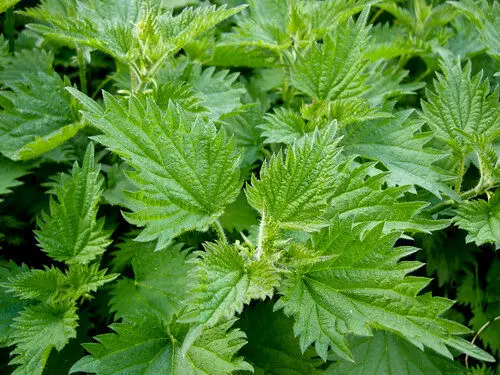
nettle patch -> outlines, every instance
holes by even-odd
[[[81,0],[3,1],[0,5],[3,33],[0,39],[0,335],[4,373],[17,374],[248,374],[494,374],[500,347],[500,195],[500,120],[498,80],[500,68],[500,5],[497,1],[257,0],[244,1]]]

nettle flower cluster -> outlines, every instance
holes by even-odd
[[[8,54],[8,40],[1,40],[0,67],[0,165],[4,170],[0,194],[20,183],[17,179],[47,161],[75,161],[86,147],[83,161],[50,182],[50,206],[40,214],[35,235],[41,250],[58,263],[40,270],[10,262],[0,268],[0,343],[12,347],[13,374],[42,374],[49,357],[78,335],[79,310],[97,289],[106,284],[114,319],[109,331],[84,346],[88,354],[72,365],[70,372],[105,374],[226,374],[253,371],[260,374],[311,374],[376,373],[375,362],[387,372],[407,373],[410,363],[420,373],[460,373],[464,368],[452,358],[462,353],[485,362],[495,358],[467,340],[471,331],[446,315],[453,302],[426,291],[431,279],[411,275],[423,265],[411,256],[419,249],[409,245],[415,233],[429,233],[455,224],[468,232],[467,241],[500,247],[500,206],[498,153],[493,147],[500,134],[498,89],[493,90],[481,73],[472,74],[472,63],[460,60],[464,46],[452,45],[455,18],[475,28],[482,47],[498,64],[498,41],[491,13],[498,15],[498,3],[452,2],[433,7],[419,0],[408,10],[391,1],[316,1],[252,0],[249,6],[196,6],[173,11],[158,0],[42,0],[40,5],[17,13],[31,19],[23,38],[48,48],[27,48]],[[75,49],[79,71],[78,85],[56,73],[51,48],[61,45]],[[110,256],[105,252],[116,237],[103,217],[97,220],[99,205],[120,207],[123,218],[115,219],[138,227],[116,241]],[[90,94],[87,78],[100,51],[113,59],[116,69]],[[425,90],[421,105],[407,98],[425,86],[424,79],[437,70],[435,82]],[[425,66],[416,78],[403,68],[417,56]],[[462,183],[467,170],[476,169],[479,176],[472,187]],[[392,25],[375,21],[383,12],[398,20]]]

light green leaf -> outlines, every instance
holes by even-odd
[[[213,124],[204,122],[172,104],[163,112],[152,100],[131,98],[126,106],[109,94],[105,93],[105,111],[93,101],[76,90],[72,90],[73,94],[79,98],[87,109],[84,116],[105,134],[94,138],[120,155],[135,170],[127,174],[140,191],[124,193],[135,211],[123,214],[130,223],[146,227],[136,240],[143,241],[158,240],[157,250],[166,247],[173,237],[189,230],[206,230],[223,212],[226,205],[234,200],[238,194],[241,184],[239,177],[239,160],[233,140],[228,140],[224,131],[218,131]]]
[[[278,271],[268,259],[255,260],[249,259],[249,255],[232,245],[224,244],[205,243],[205,252],[199,252],[199,257],[195,269],[196,285],[192,291],[193,297],[188,306],[188,310],[182,318],[183,322],[195,323],[210,327],[214,325],[222,319],[231,319],[235,313],[240,313],[244,305],[249,303],[253,299],[264,299],[273,295],[274,289],[278,285],[279,279]]]
[[[414,201],[405,201],[405,194],[410,191],[410,186],[390,187],[383,188],[391,173],[384,173],[374,167],[374,163],[367,163],[353,169],[349,161],[340,167],[334,179],[334,189],[327,214],[327,218],[343,220],[347,219],[352,221],[354,226],[360,226],[364,232],[382,224],[384,234],[394,231],[419,232],[429,232],[445,228],[451,224],[449,220],[435,220],[422,213],[422,209],[428,206],[428,202]]]
[[[236,329],[229,330],[234,320],[224,322],[204,331],[196,340],[185,355],[180,349],[187,332],[189,326],[172,323],[168,325],[159,317],[153,314],[136,317],[124,323],[115,323],[110,327],[116,332],[97,336],[98,343],[85,344],[84,346],[91,355],[81,359],[71,368],[70,373],[81,372],[103,375],[140,375],[147,374],[204,375],[228,375],[237,370],[252,370],[251,366],[240,357],[235,357],[238,350],[245,344],[244,333]]]
[[[215,71],[215,67],[210,67],[203,70],[201,64],[188,62],[179,64],[178,66],[168,65],[159,72],[158,79],[159,84],[166,82],[167,88],[174,82],[180,85],[186,85],[190,88],[191,96],[190,100],[185,93],[183,100],[179,100],[182,107],[188,110],[199,112],[205,111],[204,115],[214,121],[218,120],[222,116],[231,112],[241,105],[240,98],[245,90],[239,85],[234,83],[239,74],[235,73],[230,74],[228,70],[223,70]],[[171,92],[165,95],[165,87],[157,95],[157,103],[161,108],[166,108],[168,104],[168,100],[173,96]]]
[[[42,49],[34,49],[30,50],[24,49],[22,50],[16,51],[14,55],[8,54],[7,53],[5,62],[0,65],[0,82],[2,85],[7,84],[14,84],[19,81],[26,83],[29,83],[29,75],[27,78],[25,74],[32,74],[36,76],[40,73],[44,73],[50,75],[54,75],[54,71],[53,66],[54,58],[52,54]]]
[[[474,23],[480,36],[481,41],[488,53],[495,59],[500,60],[500,6],[497,1],[490,2],[483,0],[478,1],[466,0],[459,1],[450,1],[448,2],[457,8],[468,18]]]
[[[187,261],[189,257],[186,251],[181,251],[182,245],[176,245],[160,251],[154,251],[154,244],[150,244],[145,248],[144,244],[140,244],[144,248],[133,256],[131,261],[135,278],[123,278],[116,283],[111,291],[112,297],[110,301],[111,310],[116,312],[115,319],[120,317],[136,315],[139,311],[147,311],[152,314],[156,314],[168,322],[172,319],[173,315],[178,313],[189,289],[188,285],[190,280],[188,274],[192,267]]]
[[[296,322],[294,328],[295,334],[299,335],[302,350],[314,342],[316,350],[321,357],[326,358],[329,346],[340,357],[352,361],[353,357],[346,339],[346,335],[371,336],[371,328],[383,329],[396,333],[421,349],[426,346],[444,356],[452,358],[448,346],[483,360],[492,361],[492,357],[458,336],[471,332],[466,327],[440,317],[451,306],[453,301],[427,294],[417,295],[430,281],[425,278],[406,275],[421,266],[420,262],[409,261],[397,262],[402,258],[416,251],[413,247],[393,247],[400,233],[382,234],[382,225],[377,226],[360,239],[360,229],[351,230],[352,223],[335,221],[332,226],[314,234],[309,246],[315,251],[331,259],[297,269],[288,277],[280,291],[282,295],[275,308],[284,308],[285,314],[294,316]]]
[[[376,331],[373,337],[361,338],[353,338],[350,342],[352,349],[355,362],[341,360],[330,365],[324,375],[370,375],[375,374],[398,375],[426,375],[430,374],[441,375],[463,375],[467,373],[467,370],[459,364],[436,354],[429,350],[422,351],[410,343],[389,332],[380,331]]]
[[[69,339],[76,337],[76,329],[78,317],[76,313],[76,308],[70,303],[64,304],[41,304],[28,307],[15,318],[12,325],[13,331],[12,340],[12,344],[16,344],[16,348],[12,352],[15,356],[10,363],[12,365],[19,365],[12,373],[12,375],[41,375],[50,353],[53,348],[59,351],[68,343]]]
[[[421,117],[431,128],[437,137],[441,138],[454,148],[459,155],[466,155],[473,147],[459,131],[469,134],[475,133],[480,134],[492,140],[500,135],[500,122],[499,91],[497,87],[491,94],[488,80],[483,80],[481,72],[471,78],[471,65],[469,61],[462,70],[460,62],[445,61],[441,64],[444,74],[438,74],[434,84],[435,93],[426,89],[427,101],[422,101],[422,110]]]
[[[412,110],[407,110],[394,113],[394,118],[375,120],[349,126],[346,130],[346,135],[342,142],[344,149],[347,154],[364,156],[382,162],[391,173],[386,180],[391,185],[406,185],[411,184],[419,186],[431,192],[439,198],[442,192],[452,197],[457,197],[447,183],[456,176],[452,173],[434,165],[438,161],[448,156],[444,152],[424,147],[431,140],[432,134],[419,132],[423,124],[410,117]]]
[[[366,8],[355,23],[351,18],[345,25],[336,26],[332,34],[325,35],[322,45],[315,43],[306,53],[291,61],[290,76],[291,85],[313,98],[330,100],[339,99],[344,99],[360,95],[367,89],[363,72],[366,66],[366,61],[363,56],[365,47],[367,43],[369,27],[365,26],[370,8]]]
[[[39,32],[48,37],[73,45],[100,50],[112,56],[122,62],[129,63],[133,66],[143,66],[146,71],[146,75],[150,76],[172,55],[193,39],[207,31],[220,22],[241,11],[244,7],[228,9],[224,6],[217,8],[215,6],[183,9],[181,13],[174,16],[171,9],[161,7],[161,0],[150,1],[147,6],[140,0],[115,0],[104,3],[98,0],[70,1],[63,4],[49,0],[44,0],[39,7],[28,9],[22,13],[42,23],[36,24],[28,24],[30,28]]]
[[[327,208],[328,199],[333,189],[331,183],[334,177],[340,150],[337,146],[339,140],[335,138],[335,129],[332,125],[321,131],[317,130],[292,146],[288,147],[285,153],[274,154],[271,159],[263,164],[260,173],[260,180],[252,175],[251,184],[246,187],[248,202],[259,211],[265,220],[270,221],[283,228],[315,231],[328,224],[322,217]]]
[[[21,0],[2,0],[2,2],[0,5],[0,13],[6,12],[5,11],[19,2]]]
[[[95,164],[94,157],[94,148],[92,144],[88,146],[81,168],[75,163],[70,174],[61,174],[50,191],[58,200],[51,197],[50,206],[50,213],[43,212],[38,222],[39,230],[35,231],[37,239],[43,251],[47,253],[53,259],[71,264],[78,263],[88,263],[103,253],[110,242],[109,237],[111,233],[103,230],[104,219],[96,220],[99,199],[102,193],[103,179],[99,172],[100,166]]]
[[[17,297],[23,299],[35,300],[43,302],[75,301],[83,296],[87,297],[89,293],[95,291],[101,286],[115,279],[119,274],[112,274],[106,275],[106,269],[100,270],[97,264],[90,265],[72,264],[65,273],[54,267],[47,267],[43,270],[35,269],[28,272],[24,272],[11,277],[2,285],[6,291],[13,294]]]
[[[497,190],[488,201],[480,199],[472,201],[467,201],[461,202],[455,211],[456,215],[454,220],[458,226],[468,232],[466,239],[467,242],[475,242],[477,246],[487,243],[491,243],[495,245],[496,250],[500,249],[500,191]]]
[[[6,86],[9,90],[0,90],[0,100],[4,109],[0,111],[0,151],[6,156],[14,160],[23,160],[35,158],[57,146],[72,137],[83,127],[83,123],[79,122],[77,117],[71,107],[71,96],[63,89],[69,85],[69,81],[61,79],[53,70],[51,73],[25,74],[22,81],[7,82]]]

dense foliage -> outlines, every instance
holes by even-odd
[[[305,374],[494,374],[500,352],[500,119],[499,93],[500,59],[500,2],[487,0],[442,1],[410,0],[235,0],[221,1],[175,0],[1,0],[0,5],[0,231],[0,372],[18,375],[85,373],[94,374]]]

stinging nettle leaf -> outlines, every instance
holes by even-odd
[[[270,160],[264,163],[261,169],[259,179],[252,175],[251,185],[247,185],[246,192],[249,203],[260,212],[264,220],[270,220],[282,228],[314,231],[329,224],[322,216],[327,208],[329,198],[333,189],[332,182],[336,169],[340,150],[337,146],[339,139],[335,137],[335,127],[332,125],[321,130],[317,130],[277,155],[273,155]]]
[[[186,336],[188,326],[176,323],[166,324],[161,318],[153,313],[134,317],[125,323],[115,323],[110,327],[116,332],[97,336],[98,343],[83,344],[91,355],[81,358],[71,369],[69,373],[82,372],[103,375],[118,375],[169,374],[196,375],[200,374],[213,375],[228,375],[238,370],[252,371],[252,367],[240,357],[236,357],[236,353],[245,343],[245,334],[237,329],[230,329],[235,320],[226,321],[204,331],[184,355],[181,350],[182,343]]]
[[[498,189],[487,201],[480,199],[472,201],[461,202],[455,211],[456,215],[453,219],[458,226],[468,232],[466,239],[467,242],[474,242],[479,246],[486,243],[494,244],[496,250],[500,249],[500,192]]]
[[[411,184],[419,186],[431,192],[438,197],[443,193],[458,199],[457,195],[449,186],[447,182],[455,178],[454,174],[433,164],[450,155],[442,151],[425,146],[432,138],[432,134],[419,132],[422,127],[423,123],[410,117],[413,111],[411,109],[394,113],[394,118],[374,120],[352,125],[345,129],[346,134],[341,144],[347,154],[358,155],[380,161],[386,166],[391,173],[386,180],[391,185],[399,185],[403,186]]]
[[[97,264],[89,265],[76,263],[69,266],[68,270],[64,273],[56,267],[45,267],[45,270],[34,269],[29,272],[24,272],[10,278],[2,285],[6,291],[15,295],[21,299],[35,300],[41,302],[75,301],[83,296],[88,296],[88,293],[95,291],[101,286],[115,279],[119,274],[106,274],[106,270],[100,270]]]
[[[133,256],[131,261],[134,273],[134,279],[124,278],[118,281],[111,290],[112,297],[110,301],[111,310],[116,312],[114,318],[132,316],[143,310],[157,315],[168,322],[180,311],[189,289],[189,273],[193,266],[188,261],[190,257],[187,252],[181,250],[182,245],[176,245],[160,251],[154,251],[154,243],[137,243],[141,248]],[[121,252],[126,245],[122,244]],[[133,242],[130,238],[127,242]]]
[[[421,211],[428,206],[428,202],[414,201],[404,201],[405,195],[411,191],[411,186],[393,186],[382,188],[390,177],[390,173],[385,173],[375,168],[375,163],[366,163],[354,168],[350,167],[352,163],[349,159],[339,167],[333,182],[334,190],[326,216],[330,219],[351,220],[354,225],[364,229],[362,233],[373,228],[381,223],[385,234],[393,231],[418,232],[428,233],[448,227],[450,224],[450,220],[435,220]]]
[[[42,250],[52,258],[69,264],[80,263],[84,264],[91,261],[103,253],[111,241],[109,237],[111,233],[103,229],[104,219],[96,219],[98,205],[103,189],[104,180],[100,173],[100,166],[95,164],[93,144],[89,144],[81,168],[76,161],[70,174],[61,174],[54,183],[51,192],[57,199],[50,198],[50,212],[42,212],[41,216],[38,221],[39,229],[35,231],[36,237]]]
[[[64,89],[70,84],[67,79],[63,80],[52,70],[50,73],[40,72],[36,74],[23,74],[23,79],[5,83],[8,90],[0,90],[0,100],[3,108],[0,112],[0,152],[14,160],[23,160],[35,158],[53,149],[76,134],[83,126],[72,109],[71,97]]]
[[[12,344],[16,344],[16,348],[11,352],[15,355],[9,364],[20,365],[13,370],[12,375],[41,375],[50,353],[53,348],[59,351],[68,343],[69,339],[76,337],[76,329],[78,317],[76,310],[72,303],[62,303],[60,304],[42,304],[30,306],[21,312],[12,325],[13,330],[12,339]]]
[[[400,233],[382,234],[382,224],[374,228],[360,240],[360,229],[351,229],[353,223],[335,220],[332,226],[314,234],[308,246],[324,255],[330,255],[331,259],[297,269],[284,281],[283,288],[278,292],[282,295],[275,308],[283,308],[285,313],[295,318],[294,332],[300,336],[300,343],[303,350],[314,342],[319,355],[326,360],[329,346],[340,357],[349,361],[354,360],[346,339],[346,335],[372,336],[372,328],[388,330],[406,339],[421,349],[426,346],[449,358],[453,358],[447,346],[457,349],[482,360],[492,361],[493,357],[458,336],[471,332],[465,327],[440,316],[451,307],[452,301],[427,294],[417,295],[430,281],[425,278],[406,275],[420,267],[422,263],[411,261],[397,262],[401,258],[418,250],[411,247],[393,247]]]
[[[145,228],[137,238],[140,242],[158,239],[157,250],[166,247],[175,236],[190,230],[206,230],[224,211],[225,206],[236,199],[241,186],[239,167],[240,157],[236,151],[234,141],[228,138],[223,130],[218,131],[213,124],[207,123],[171,103],[164,112],[152,100],[131,98],[126,105],[105,92],[105,111],[96,103],[76,90],[70,90],[88,110],[83,114],[95,126],[105,134],[93,138],[121,156],[135,171],[126,173],[139,190],[134,192],[126,192],[126,197],[135,209],[133,213],[124,213],[125,218],[132,223]]]
[[[367,63],[363,56],[363,50],[368,40],[369,26],[366,26],[369,8],[365,8],[356,22],[351,19],[344,25],[336,27],[332,33],[325,35],[322,45],[314,43],[304,56],[299,55],[296,61],[291,61],[290,76],[290,84],[313,98],[331,100],[348,98],[358,96],[368,88],[364,83],[366,78],[363,73]]]
[[[388,332],[380,331],[376,331],[373,337],[357,337],[350,340],[355,362],[351,362],[343,360],[338,361],[329,366],[324,375],[345,375],[349,374],[366,375],[378,374],[395,375],[425,375],[429,374],[442,375],[463,375],[467,373],[467,369],[457,363],[438,355],[430,350],[422,351],[407,341],[402,339],[395,335]]]
[[[434,84],[434,91],[426,90],[427,101],[421,100],[422,110],[421,117],[431,128],[437,137],[441,138],[454,148],[459,155],[467,154],[473,146],[461,135],[460,131],[470,134],[478,133],[492,140],[500,135],[500,118],[499,91],[498,87],[490,93],[489,81],[482,78],[482,72],[471,77],[471,64],[470,60],[462,70],[460,61],[455,62],[446,60],[441,65],[444,74],[438,74]]]
[[[12,191],[11,189],[22,184],[18,179],[19,178],[29,173],[28,170],[29,169],[28,165],[21,163],[12,161],[7,158],[0,155],[0,204],[3,200],[1,196],[9,193]]]
[[[253,260],[248,258],[248,254],[243,254],[236,246],[220,243],[205,243],[205,252],[199,252],[200,257],[197,261],[194,273],[196,280],[196,285],[192,292],[193,296],[188,306],[188,310],[182,317],[181,322],[195,323],[210,327],[223,319],[229,319],[242,311],[244,305],[249,303],[253,299],[264,299],[272,296],[280,278],[277,270],[268,259]]]

